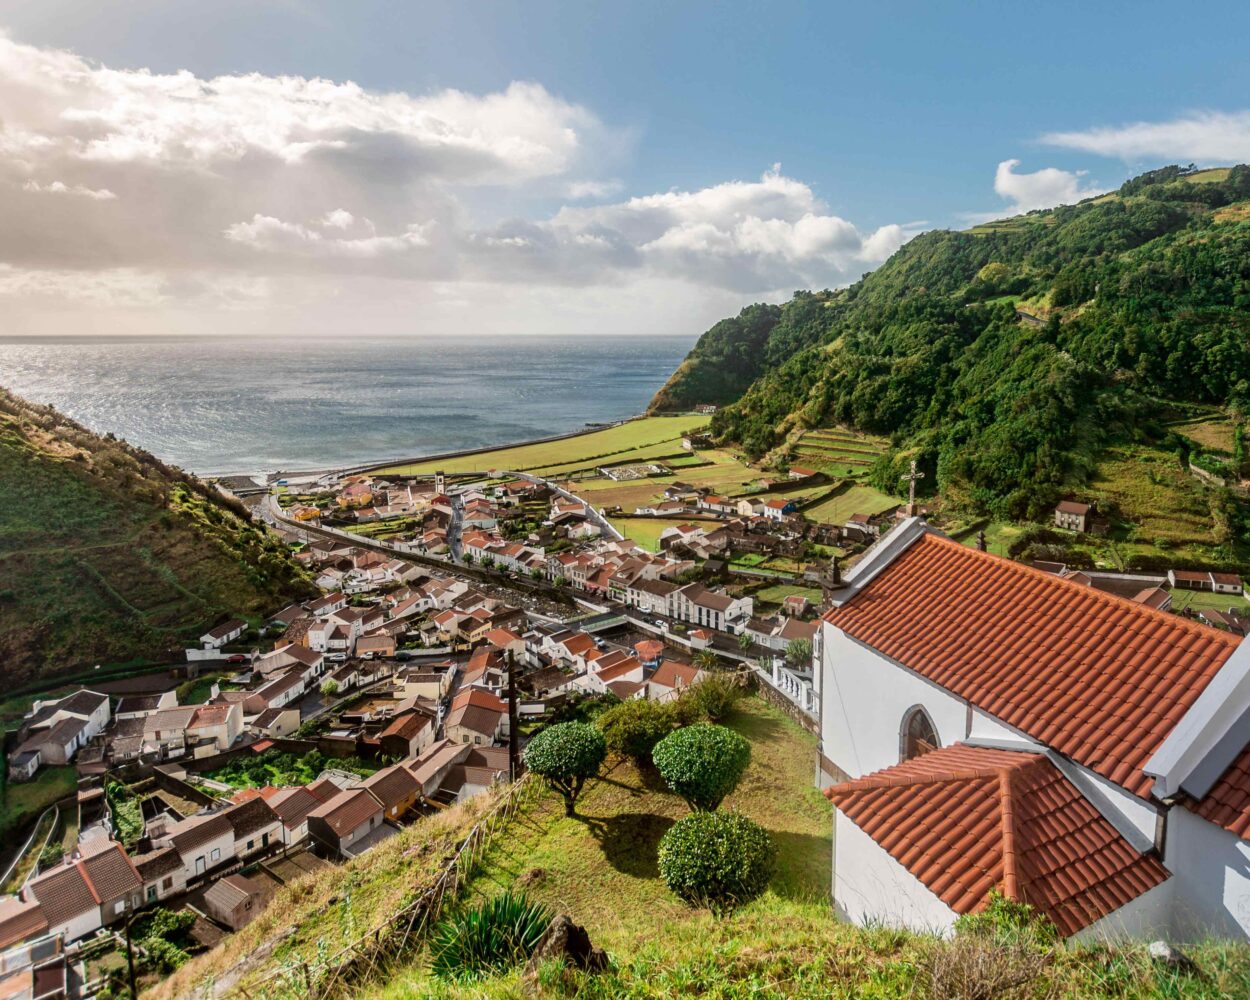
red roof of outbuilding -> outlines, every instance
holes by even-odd
[[[1027,902],[1046,915],[1066,937],[1113,912],[1169,876],[1155,856],[1139,853],[1081,794],[1044,755],[974,747],[956,744],[829,789],[824,794],[853,822],[958,914],[974,912],[985,906],[990,890],[996,888],[1009,898]]]
[[[823,617],[847,634],[1023,732],[1144,798],[1153,782],[1141,769],[1238,645],[1238,637],[962,545],[926,532],[846,603]]]

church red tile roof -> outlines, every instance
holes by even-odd
[[[845,633],[1003,721],[1140,796],[1147,798],[1152,781],[1141,769],[1237,646],[1239,638],[1144,605],[925,533],[846,603],[823,617]]]
[[[830,788],[825,793],[836,807],[955,912],[963,915],[983,908],[993,887],[1009,898],[1027,902],[1047,916],[1068,937],[1167,879],[1168,873],[1153,855],[1140,854],[1081,794],[1044,755],[973,747],[957,744]]]
[[[1199,816],[1226,829],[1244,839],[1250,839],[1250,747],[1246,747],[1211,788],[1200,803],[1190,804],[1190,808]]]

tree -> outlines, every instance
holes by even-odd
[[[739,675],[725,672],[706,675],[683,692],[679,700],[683,708],[688,704],[693,710],[695,717],[705,719],[712,722],[719,722],[728,716],[745,692],[741,684]]]
[[[754,640],[750,634],[744,631],[738,638],[738,646],[743,652],[750,650],[754,644]]]
[[[610,751],[627,755],[640,765],[650,763],[654,747],[675,727],[676,714],[673,703],[664,703],[648,700],[631,699],[614,706],[599,716],[595,723],[604,734],[607,747]]]
[[[551,726],[538,733],[527,746],[524,757],[526,768],[541,777],[565,799],[566,816],[574,816],[576,801],[587,779],[596,776],[606,756],[607,748],[604,736],[594,725],[578,722],[568,722]]]
[[[790,664],[798,667],[810,665],[813,654],[812,641],[805,639],[794,639],[787,644],[785,653],[786,659]]]
[[[736,812],[693,813],[677,821],[662,837],[659,849],[659,871],[665,882],[674,893],[689,903],[706,906],[718,915],[723,915],[760,895],[768,885],[774,866],[774,853],[771,838],[762,827]]]
[[[692,659],[695,666],[702,670],[708,671],[716,669],[720,663],[714,651],[710,649],[702,649],[695,653]]]
[[[713,811],[738,784],[750,761],[750,744],[744,737],[726,727],[703,723],[676,730],[657,744],[653,753],[653,761],[672,791],[683,798],[693,811]]]
[[[320,693],[326,697],[332,697],[340,692],[340,686],[338,682],[333,679],[326,679],[320,686]]]

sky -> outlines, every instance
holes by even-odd
[[[181,334],[668,334],[692,336],[752,301],[782,301],[797,288],[840,287],[860,278],[917,233],[1079,200],[1162,163],[1225,164],[1250,161],[1250,5],[1211,0],[1195,19],[1174,3],[834,2],[609,3],[256,0],[30,0],[0,5],[0,335]]]

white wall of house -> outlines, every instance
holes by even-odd
[[[966,703],[936,685],[896,665],[846,636],[841,630],[827,623],[822,626],[820,683],[823,754],[853,778],[899,763],[900,736],[905,716],[914,706],[923,705],[933,723],[940,745],[945,746],[966,739],[968,724]],[[1002,739],[1018,739],[1011,731],[987,718],[978,719],[978,732]]]
[[[72,942],[93,933],[102,926],[102,916],[99,906],[90,909],[85,913],[69,919],[61,923],[49,927],[49,935],[62,934],[66,942]]]
[[[834,899],[840,911],[854,923],[882,922],[888,925],[928,931],[945,935],[951,932],[957,914],[861,829],[839,811],[835,811],[835,830]]]
[[[236,840],[234,846],[236,856],[243,858],[259,852],[272,844],[281,842],[283,838],[283,828],[281,822],[275,818],[273,822]]]
[[[1171,935],[1170,912],[1174,904],[1173,895],[1176,881],[1174,877],[1143,893],[1119,909],[1095,922],[1074,935],[1074,940],[1091,942],[1129,939],[1144,940],[1170,939]]]
[[[1169,810],[1165,860],[1166,866],[1175,873],[1172,906],[1172,936],[1178,940],[1191,940],[1206,937],[1232,937],[1243,940],[1250,936],[1250,843],[1180,807]]]

